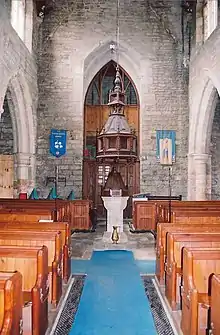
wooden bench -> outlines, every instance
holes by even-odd
[[[49,220],[53,220],[51,213],[52,212],[47,211],[41,212],[43,211],[38,211],[38,210],[34,212],[28,211],[30,212],[22,211],[4,211],[0,210],[0,221],[3,222],[22,221],[30,221]]]
[[[209,224],[213,222],[216,223],[220,223],[220,212],[203,212],[205,213],[199,212],[187,212],[189,213],[184,213],[180,214],[179,212],[178,216],[174,213],[173,219],[172,222],[177,224],[180,223],[185,223],[192,224],[199,221],[202,223],[200,224]]]
[[[208,327],[208,312],[210,305],[209,286],[212,274],[220,272],[220,248],[183,248],[183,284],[181,292],[182,298],[182,309],[181,328],[184,335],[205,335]]]
[[[30,316],[29,314],[29,320],[24,320],[24,328],[29,329],[29,322],[31,325],[31,332],[36,335],[45,334],[48,324],[48,295],[49,291],[48,270],[48,250],[46,246],[38,247],[29,247],[7,246],[0,245],[0,271],[12,271],[16,270],[20,272],[22,276],[22,302],[24,306],[31,302],[32,304],[32,311]]]
[[[136,230],[155,230],[158,222],[170,222],[169,215],[169,201],[153,201],[133,200],[133,214],[132,212],[133,219],[133,224]],[[211,211],[213,212],[213,216],[220,216],[220,201],[171,201],[171,222],[174,222],[179,215],[183,215],[184,212],[188,212],[188,217],[190,212],[192,212],[192,216],[195,216],[197,212],[201,211],[201,214],[206,213],[208,209],[211,217]]]
[[[220,211],[220,201],[172,201],[171,206],[171,219],[168,217],[170,216],[169,209],[169,203],[165,201],[163,205],[161,202],[156,204],[160,205],[158,207],[158,222],[171,222],[173,221],[172,215],[173,216],[172,212],[176,213],[177,215],[188,211],[199,211],[203,212],[206,211]],[[164,221],[163,220],[164,217]]]
[[[219,335],[220,333],[220,317],[219,313],[220,309],[220,274],[214,274],[211,278],[211,292],[210,311],[209,335]]]
[[[29,200],[13,199],[0,199],[0,213],[5,210],[7,213],[8,209],[15,212],[22,209],[26,214],[35,213],[40,215],[42,211],[42,219],[46,219],[45,214],[46,209],[49,213],[49,215],[53,220],[57,211],[57,221],[67,221],[70,225],[70,229],[74,230],[81,229],[85,229],[87,230],[91,228],[91,221],[89,215],[89,211],[91,204],[91,200],[58,200],[35,200],[27,199]]]
[[[166,277],[165,294],[170,305],[173,310],[180,309],[177,304],[177,302],[180,302],[180,298],[178,290],[179,288],[182,275],[182,252],[184,247],[203,247],[205,248],[220,247],[220,233],[199,233],[195,232],[193,233],[168,233],[167,238],[167,252],[166,265],[165,267]]]
[[[22,275],[18,272],[0,272],[0,334],[5,335],[13,334],[14,335],[20,335],[22,332]]]
[[[148,201],[143,201],[139,200],[141,201],[135,201],[133,202],[132,213],[132,221],[133,225],[136,230],[150,230],[148,231],[156,230],[157,216],[157,207],[156,203]]]
[[[184,232],[189,233],[195,231],[199,233],[200,232],[208,233],[209,232],[219,232],[220,234],[220,224],[217,224],[213,223],[210,225],[204,224],[204,225],[199,221],[197,221],[197,224],[195,221],[193,225],[188,224],[184,224],[162,223],[158,223],[157,229],[156,252],[156,275],[158,282],[162,285],[164,282],[164,276],[166,256],[166,237],[168,232]]]
[[[0,230],[0,245],[5,245],[30,246],[36,246],[40,247],[44,245],[48,248],[48,270],[51,277],[50,290],[50,300],[56,307],[58,303],[62,294],[62,241],[60,232],[46,231],[40,232],[36,231],[14,230],[16,229],[11,230],[7,229],[8,230]]]
[[[70,276],[71,270],[71,255],[70,236],[71,238],[69,224],[64,222],[26,222],[15,221],[13,222],[0,222],[0,230],[7,228],[8,229],[36,231],[51,231],[55,232],[56,231],[61,231],[62,247],[62,265],[63,278],[66,283],[68,282]]]

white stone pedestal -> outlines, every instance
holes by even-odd
[[[128,197],[102,197],[103,202],[105,207],[107,211],[107,232],[112,233],[113,231],[113,226],[117,226],[118,228],[118,232],[119,234],[123,232],[123,210],[126,208],[127,204]]]

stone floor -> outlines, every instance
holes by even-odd
[[[72,234],[72,258],[85,259],[90,259],[92,254],[93,250],[99,250],[124,249],[133,251],[135,259],[144,260],[155,259],[155,240],[154,236],[150,233],[134,233],[130,232],[128,223],[124,223],[124,231],[127,237],[127,242],[123,243],[119,240],[118,244],[112,244],[111,240],[110,242],[103,241],[103,235],[106,229],[105,222],[101,222],[97,224],[97,228],[95,232],[83,233],[76,233]]]

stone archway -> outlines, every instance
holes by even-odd
[[[114,61],[110,61],[102,68],[98,72],[91,82],[85,99],[84,114],[84,146],[83,169],[83,197],[92,200],[97,210],[98,215],[103,217],[105,212],[101,198],[101,194],[111,168],[112,162],[108,159],[103,162],[97,162],[96,158],[97,144],[97,131],[99,134],[108,119],[110,110],[108,105],[109,99],[109,92],[113,89],[116,71],[116,64]],[[139,97],[137,93],[137,90],[130,76],[119,65],[122,84],[125,95],[125,102],[124,113],[130,127],[134,130],[137,137],[137,152],[139,153],[140,124],[139,109]],[[131,196],[140,192],[140,172],[139,161],[134,163],[131,159],[130,163],[121,159],[118,164],[118,168],[121,174],[124,183],[128,188],[129,195]],[[126,216],[131,208],[127,208]]]
[[[14,196],[21,192],[29,192],[33,188],[35,181],[35,153],[36,133],[34,125],[33,110],[33,101],[25,77],[18,74],[10,79],[5,95],[10,113],[13,133],[13,145],[14,167],[14,190],[15,188]]]
[[[190,111],[189,116],[189,139],[188,162],[188,200],[204,200],[211,197],[211,176],[210,172],[211,162],[211,158],[209,152],[210,139],[216,101],[216,89],[219,95],[220,92],[220,80],[219,76],[220,72],[220,61],[219,57],[220,47],[220,28],[219,26],[206,42],[199,52],[195,54],[191,61],[190,68],[189,99],[189,107]]]
[[[11,25],[9,18],[3,4],[0,4],[0,41],[1,45],[0,52],[0,75],[1,79],[0,86],[0,111],[1,113],[6,93],[9,97],[8,102],[12,123],[14,141],[13,146],[15,169],[14,181],[17,192],[28,192],[33,186],[35,182],[35,157],[36,135],[36,119],[37,97],[37,71],[34,59]]]
[[[83,94],[84,100],[89,86],[95,76],[104,65],[111,61],[116,61],[116,53],[110,51],[110,45],[115,45],[116,47],[116,42],[111,40],[107,40],[97,47],[85,58],[84,65],[84,73]],[[141,65],[141,56],[136,52],[124,43],[120,42],[119,51],[119,63],[122,68],[129,74],[133,81],[136,87],[138,93],[140,97],[141,87],[141,75],[143,76],[141,69],[140,71]]]
[[[142,150],[141,145],[142,144],[141,137],[141,128],[142,124],[140,118],[141,110],[144,109],[144,105],[142,105],[141,94],[140,96],[143,83],[143,78],[146,74],[149,69],[148,65],[143,67],[144,63],[143,60],[141,63],[141,56],[134,51],[131,47],[129,47],[124,43],[120,43],[119,50],[119,62],[120,66],[129,76],[132,80],[133,84],[135,87],[138,98],[138,107],[139,123],[138,127],[139,133],[139,154]],[[83,102],[84,104],[89,87],[93,81],[95,77],[103,67],[111,62],[116,62],[117,58],[115,52],[111,52],[110,45],[116,45],[115,41],[107,39],[107,40],[100,45],[100,44],[90,53],[87,56],[84,61],[83,84]],[[138,193],[140,186],[140,163],[137,168],[138,180]],[[83,179],[86,172],[85,169],[85,164],[84,167]],[[85,189],[83,184],[83,193],[85,197]],[[91,170],[92,172],[97,174],[97,170]],[[84,106],[82,106],[82,107],[84,111]]]
[[[33,108],[33,100],[24,76],[20,74],[18,74],[9,81],[7,93],[10,97],[8,100],[12,121],[14,137],[15,176],[14,176],[17,192],[30,192],[35,183],[35,154],[36,132],[34,125]]]

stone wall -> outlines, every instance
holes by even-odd
[[[6,9],[7,15],[8,13],[8,17],[10,20],[11,12],[11,0],[3,0],[2,3]]]
[[[7,155],[13,154],[13,133],[12,122],[9,108],[7,98],[5,98],[4,103],[3,110],[5,111],[1,114],[0,125],[0,155],[4,154]]]
[[[220,199],[220,99],[218,96],[217,104],[215,110],[215,112],[213,122],[211,140],[211,145],[210,149],[212,168],[211,172],[212,180],[212,199]]]
[[[73,188],[77,197],[81,197],[82,185],[83,120],[83,111],[84,99],[88,86],[96,72],[109,61],[117,57],[111,53],[109,46],[111,42],[115,42],[116,28],[116,3],[109,0],[74,2],[69,0],[52,2],[41,26],[38,65],[39,102],[38,107],[37,179],[38,186],[43,195],[47,195],[52,185],[45,186],[46,176],[54,176],[54,167],[57,163],[60,168],[60,174],[67,177],[67,187],[59,190],[65,197]],[[183,63],[181,43],[181,8],[177,0],[151,1],[139,0],[121,1],[120,14],[120,52],[119,63],[132,78],[138,90],[140,101],[140,126],[141,136],[140,140],[141,164],[141,191],[156,194],[168,194],[168,169],[159,165],[156,161],[156,129],[176,130],[176,162],[173,167],[172,174],[172,194],[187,194],[187,146],[188,124],[188,101],[187,86],[183,74]],[[51,128],[67,129],[68,133],[67,148],[67,154],[63,158],[55,159],[49,153],[49,134]]]

